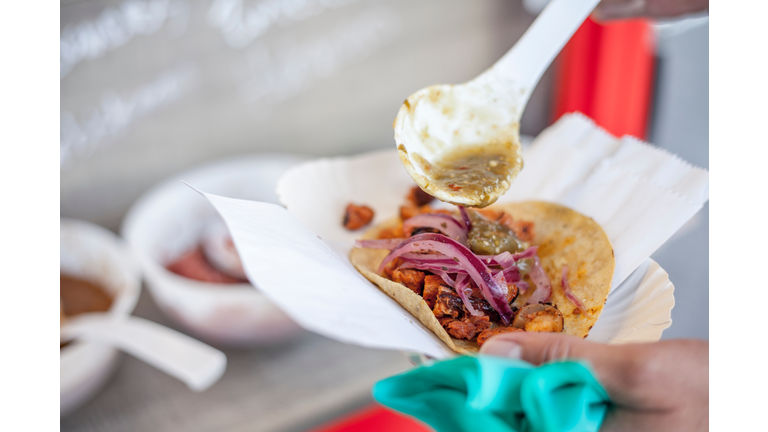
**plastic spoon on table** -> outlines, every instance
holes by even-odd
[[[60,339],[62,343],[75,339],[105,344],[121,350],[139,359],[184,382],[193,391],[202,391],[207,389],[221,377],[226,368],[226,355],[220,351],[181,333],[153,322],[137,317],[116,318],[107,313],[86,313],[73,316],[62,316],[62,325],[60,329]]]
[[[530,95],[547,67],[600,0],[552,0],[515,45],[489,69],[471,81],[461,85],[438,85],[425,88],[409,96],[400,109],[394,123],[395,139],[401,161],[411,176],[422,189],[443,201],[465,206],[484,207],[493,203],[506,191],[522,167],[521,148],[519,137],[519,122]]]

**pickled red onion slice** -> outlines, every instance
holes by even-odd
[[[465,226],[467,231],[470,231],[472,228],[472,224],[470,219],[466,210],[463,206],[457,206],[461,215],[462,220]]]
[[[542,266],[538,255],[534,255],[534,265],[528,275],[536,286],[536,289],[527,302],[527,304],[542,303],[548,302],[552,294],[551,284],[547,275]]]
[[[528,283],[521,280],[521,281],[514,282],[520,293],[525,293],[530,287]]]
[[[565,264],[562,268],[562,275],[561,284],[563,292],[567,299],[571,301],[576,307],[580,312],[586,316],[591,318],[591,315],[585,306],[577,296],[573,292],[570,287],[567,280],[568,268]]]
[[[467,310],[471,315],[476,316],[483,316],[484,314],[473,307],[469,298],[472,292],[472,290],[468,285],[470,279],[466,273],[462,274],[457,274],[456,279],[455,287],[454,288],[462,300]]]
[[[464,245],[467,245],[467,230],[465,226],[452,217],[448,215],[440,213],[427,213],[414,216],[408,219],[403,222],[403,232],[410,234],[414,228],[431,228],[439,231],[443,234],[455,240]]]
[[[488,265],[500,265],[503,267],[507,267],[503,264],[511,262],[513,263],[523,259],[532,258],[537,252],[539,246],[532,246],[523,251],[513,254],[505,251],[497,255],[476,255]]]
[[[506,286],[502,287],[494,277],[492,271],[468,248],[457,241],[441,234],[425,233],[413,236],[407,239],[394,249],[390,253],[381,263],[379,270],[380,273],[388,263],[402,255],[409,252],[417,252],[434,251],[449,257],[462,267],[477,286],[492,308],[498,312],[505,325],[511,323],[513,313],[507,301],[508,290]]]

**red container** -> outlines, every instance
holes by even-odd
[[[655,46],[653,29],[648,21],[642,19],[621,21],[605,24],[600,24],[588,18],[561,52],[556,67],[555,95],[553,121],[565,113],[579,111],[593,119],[597,124],[616,136],[631,135],[645,140],[647,133],[653,89]]]

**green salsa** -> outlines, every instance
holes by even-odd
[[[439,161],[433,164],[431,180],[435,187],[453,194],[471,199],[475,207],[484,207],[493,203],[498,197],[500,191],[505,191],[509,188],[511,181],[519,171],[522,166],[522,160],[516,152],[510,150],[506,145],[496,145],[470,148],[448,154]]]
[[[472,223],[472,228],[468,234],[468,244],[473,253],[480,255],[496,255],[506,251],[512,253],[520,252],[526,249],[527,245],[516,237],[513,231],[502,224],[489,220],[476,212],[471,210],[467,212]]]

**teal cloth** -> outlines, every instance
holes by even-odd
[[[383,405],[420,419],[440,432],[484,431],[489,432],[531,432],[598,431],[610,403],[608,395],[585,363],[570,361],[551,363],[537,367],[522,361],[489,356],[464,356],[419,367],[376,383],[373,388],[373,397]]]

